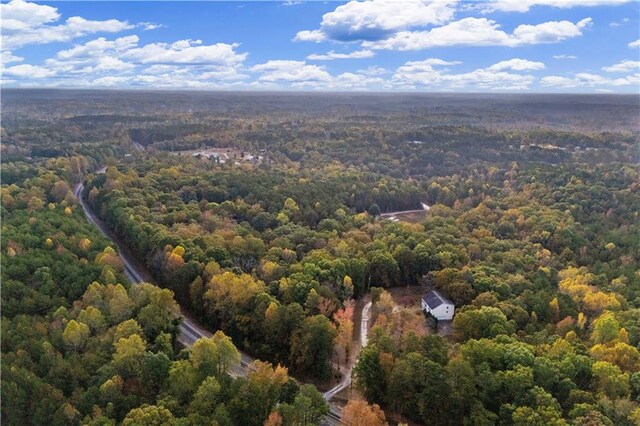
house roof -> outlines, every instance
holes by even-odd
[[[428,305],[431,310],[443,304],[453,305],[453,303],[438,292],[434,290],[435,291],[430,291],[423,295],[422,300]]]

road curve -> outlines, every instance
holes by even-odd
[[[124,273],[132,284],[147,282],[154,283],[152,276],[144,267],[135,262],[127,247],[122,244],[118,238],[95,214],[82,195],[84,183],[77,183],[73,190],[76,197],[82,208],[86,218],[93,225],[118,248],[118,253],[123,263]],[[198,339],[212,336],[212,334],[181,310],[182,321],[179,327],[178,341],[188,347],[192,346]],[[367,333],[370,319],[371,301],[363,307],[361,318],[360,343],[353,359],[357,358],[358,353],[361,348],[367,345],[368,340]],[[253,364],[254,358],[239,350],[241,357],[240,363],[237,367],[229,369],[229,374],[234,377],[247,376],[249,372],[253,370]],[[351,365],[341,382],[323,394],[324,399],[329,403],[334,396],[351,385],[351,373],[353,365]],[[330,404],[330,411],[322,423],[328,425],[336,425],[341,424],[341,408],[334,404]],[[105,173],[106,166],[96,172]]]
[[[360,349],[367,345],[368,341],[368,335],[367,337],[369,323],[371,315],[371,309],[372,303],[368,301],[363,308],[361,317],[360,332],[360,341],[357,349],[353,356],[353,360],[355,360],[359,353]],[[330,401],[334,396],[351,385],[351,374],[353,366],[353,361],[344,375],[342,381],[335,386],[324,393],[323,396],[326,401]]]
[[[123,263],[124,272],[126,276],[132,284],[137,284],[143,282],[155,283],[150,273],[144,269],[141,265],[134,261],[128,249],[121,243],[117,237],[95,214],[82,195],[84,188],[84,183],[77,183],[74,188],[74,193],[84,212],[86,218],[92,224],[107,238],[118,248],[118,253]],[[188,347],[192,346],[199,338],[209,337],[213,334],[207,330],[191,318],[181,309],[182,320],[179,328],[179,332],[177,340],[182,344]],[[255,359],[240,350],[241,358],[240,365],[236,368],[231,369],[229,372],[233,377],[246,376],[253,368],[252,364]],[[101,168],[97,173],[103,173],[106,168]]]
[[[379,216],[382,218],[392,218],[396,216],[396,215],[400,215],[412,213],[426,212],[430,210],[431,208],[430,206],[425,203],[421,203],[421,209],[417,209],[400,211],[381,213]]]
[[[332,426],[341,425],[342,408],[338,405],[330,401],[339,393],[350,386],[352,382],[351,376],[353,367],[353,362],[349,367],[341,382],[323,394],[324,399],[329,403],[330,411],[328,415],[323,419],[322,426]],[[353,358],[354,362],[357,357],[360,350],[368,344],[368,331],[371,313],[372,302],[368,301],[362,309],[360,328],[360,341]]]

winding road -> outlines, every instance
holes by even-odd
[[[361,317],[360,332],[360,344],[352,358],[354,360],[356,359],[361,348],[367,345],[368,339],[367,333],[371,314],[371,309],[372,303],[368,302],[363,308]],[[352,381],[351,374],[354,362],[351,362],[341,382],[334,387],[323,394],[325,400],[329,401],[340,392],[350,386]]]
[[[144,282],[155,283],[149,272],[144,269],[133,257],[127,248],[121,243],[117,237],[95,214],[82,195],[84,184],[79,183],[74,186],[74,193],[79,202],[88,221],[99,229],[103,235],[111,241],[117,247],[119,255],[123,263],[124,273],[131,283],[136,284]],[[182,344],[188,347],[192,346],[199,338],[211,337],[212,333],[207,330],[191,318],[181,309],[182,320],[179,328],[179,332],[177,340]],[[240,366],[230,369],[229,374],[235,377],[246,376],[253,368],[252,364],[255,359],[240,350],[241,357]],[[103,173],[106,168],[101,168],[97,173]]]
[[[382,218],[394,218],[399,215],[401,215],[415,213],[425,212],[430,210],[430,206],[424,203],[421,203],[422,208],[420,209],[408,210],[383,213],[382,212],[379,216]]]
[[[323,426],[331,426],[343,424],[341,420],[342,412],[342,407],[330,401],[339,393],[350,386],[352,382],[352,378],[351,376],[354,363],[361,349],[367,345],[368,341],[368,329],[371,316],[372,301],[368,301],[362,309],[360,328],[360,340],[355,352],[352,357],[352,361],[349,366],[346,373],[340,383],[335,386],[324,393],[323,394],[324,399],[329,403],[330,411],[321,424]]]
[[[92,224],[108,239],[117,247],[119,255],[123,263],[124,273],[132,284],[147,282],[156,284],[151,275],[142,264],[135,259],[128,249],[94,212],[82,195],[84,183],[77,183],[73,190],[87,220]],[[182,319],[179,329],[178,342],[188,347],[192,346],[198,338],[212,337],[212,333],[207,330],[193,319],[181,308]],[[329,425],[341,424],[341,407],[330,403],[337,394],[351,385],[351,373],[353,366],[353,361],[340,383],[327,391],[323,395],[324,399],[330,404],[330,412],[325,418],[322,424]],[[355,360],[361,348],[367,345],[367,334],[370,318],[371,302],[367,302],[363,308],[361,317],[360,332],[360,341],[353,359]],[[241,362],[237,367],[230,369],[229,374],[234,377],[246,377],[253,368],[254,358],[240,350]],[[96,171],[103,174],[106,170],[106,166]]]

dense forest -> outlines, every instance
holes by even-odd
[[[640,108],[638,96],[587,96],[337,95],[31,91],[2,91],[2,421],[8,424],[139,424],[302,425],[322,423],[330,408],[318,389],[328,389],[353,362],[353,389],[342,403],[343,424],[401,422],[434,425],[636,425],[640,423]],[[457,306],[450,333],[440,333],[419,308],[393,299],[393,290],[406,287],[438,290]],[[86,220],[73,190],[83,182],[81,197],[158,284],[130,284],[116,247]],[[178,341],[179,312],[187,312],[214,334],[186,348]],[[361,350],[355,342],[359,307],[368,300],[373,304],[367,345]],[[246,376],[235,374],[241,350],[259,359]],[[423,210],[417,215],[389,219],[389,212]]]

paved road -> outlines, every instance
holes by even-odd
[[[124,266],[124,272],[131,283],[135,284],[143,282],[154,282],[150,274],[144,267],[134,260],[127,247],[122,244],[114,233],[98,218],[82,196],[84,186],[81,182],[74,187],[74,193],[79,202],[88,221],[99,229],[106,238],[116,245]],[[188,316],[185,312],[181,312],[182,320],[179,329],[178,341],[188,347],[192,346],[197,339],[213,335]],[[330,413],[322,422],[326,425],[336,425],[341,424],[341,408],[330,402],[333,397],[351,384],[352,364],[341,382],[323,394],[326,401],[330,403]],[[360,348],[366,346],[368,340],[367,334],[370,317],[371,301],[363,307],[361,318],[360,344],[352,359],[356,360]],[[254,368],[252,364],[255,359],[245,353],[241,352],[241,361],[239,366],[231,369],[229,373],[234,377],[245,376]],[[107,168],[102,168],[96,173],[104,173]]]
[[[361,348],[367,345],[368,341],[368,327],[371,314],[370,312],[372,304],[373,303],[369,302],[363,307],[361,318],[360,331],[360,341],[355,353],[353,355],[352,360],[356,360]],[[337,394],[351,385],[351,374],[354,362],[352,362],[343,377],[342,381],[334,387],[323,394],[325,400],[329,401]]]
[[[405,214],[422,212],[429,211],[431,207],[424,203],[421,203],[422,209],[418,209],[401,211],[391,212],[385,213],[381,213],[380,216],[381,217],[393,218],[397,215],[401,215]]]
[[[360,336],[361,344],[360,348],[367,346],[368,342],[368,333],[369,323],[371,316],[371,312],[372,302],[368,302],[363,308],[361,320],[361,329]]]
[[[84,188],[84,184],[80,183],[74,187],[74,193],[83,209],[84,214],[89,222],[97,227],[111,242],[117,246],[119,255],[122,260],[125,274],[131,283],[136,284],[143,282],[154,282],[149,272],[135,260],[127,248],[123,245],[112,231],[96,216],[91,208],[86,201],[81,195]],[[192,346],[197,339],[212,336],[212,334],[191,318],[185,312],[181,312],[182,317],[182,321],[179,327],[178,341],[182,344],[188,347]],[[246,376],[252,369],[253,358],[245,353],[241,352],[241,361],[239,366],[229,371],[230,375],[235,377],[242,376]],[[106,168],[101,168],[97,173],[103,173]]]
[[[339,393],[350,386],[352,381],[351,376],[354,361],[356,360],[360,350],[368,344],[368,331],[371,314],[372,302],[367,302],[362,310],[360,328],[360,342],[352,359],[353,361],[349,367],[341,382],[331,389],[325,392],[323,396],[330,406],[330,413],[327,415],[322,423],[322,426],[333,426],[342,424],[341,420],[342,408],[338,405],[331,402],[332,399]]]

